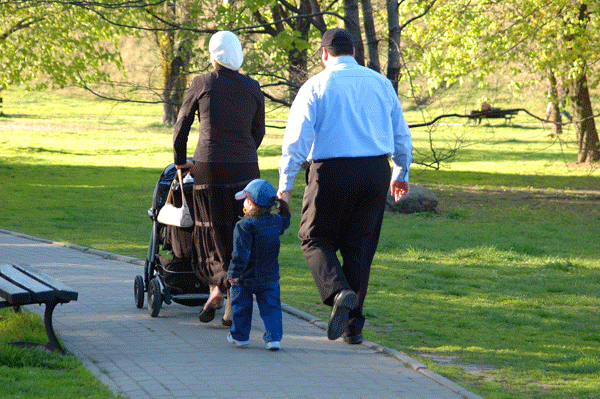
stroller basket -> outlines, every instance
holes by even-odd
[[[170,260],[158,254],[158,262],[156,266],[158,272],[162,278],[165,285],[171,287],[171,294],[196,293],[202,293],[206,292],[206,286],[200,282],[191,268],[189,261],[176,259]]]

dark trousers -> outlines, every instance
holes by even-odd
[[[371,264],[377,247],[391,176],[391,169],[386,156],[378,157],[338,158],[313,162],[307,171],[299,236],[304,254],[323,302],[331,307],[335,296],[340,290],[351,289],[358,294],[358,306],[350,315],[348,334],[352,335],[359,334],[364,326],[363,305],[367,291]],[[337,251],[340,252],[343,263],[338,260]]]

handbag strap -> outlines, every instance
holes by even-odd
[[[182,173],[180,169],[177,169],[177,179],[179,180],[181,193],[182,193],[182,206],[187,206],[187,201],[186,203],[183,187],[183,182]],[[173,193],[173,182],[172,182],[169,188],[169,190],[167,198],[165,202],[166,203],[171,203],[171,201]]]
[[[188,206],[187,203],[186,199],[185,199],[183,182],[182,173],[181,169],[177,169],[177,174],[179,181],[180,185],[180,189],[182,197],[182,207],[186,207]]]

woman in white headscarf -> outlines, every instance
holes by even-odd
[[[264,98],[258,82],[238,72],[244,57],[241,43],[235,34],[229,31],[220,31],[212,36],[209,43],[210,59],[215,71],[194,78],[185,96],[174,130],[174,164],[180,169],[192,168],[194,179],[194,208],[195,224],[193,236],[195,251],[193,266],[197,275],[211,287],[211,294],[199,316],[201,322],[211,322],[214,318],[216,308],[222,303],[223,293],[228,289],[226,276],[233,248],[233,231],[235,224],[243,214],[243,203],[235,200],[235,193],[242,190],[250,180],[260,177],[257,152],[265,133],[265,121]],[[189,130],[197,114],[199,121],[199,134],[193,164],[186,162]],[[229,296],[222,322],[225,326],[231,324],[231,309]]]

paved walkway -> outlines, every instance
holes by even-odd
[[[79,292],[79,300],[55,308],[53,320],[55,329],[68,351],[77,355],[93,373],[116,393],[130,399],[147,398],[341,398],[446,399],[463,398],[474,399],[480,397],[429,370],[426,366],[397,351],[388,349],[367,341],[362,345],[348,345],[339,340],[333,342],[326,339],[325,325],[312,316],[284,305],[282,350],[275,352],[266,351],[262,338],[264,327],[255,310],[249,348],[237,348],[226,342],[227,328],[221,326],[222,311],[218,312],[213,323],[203,324],[198,321],[199,308],[163,304],[158,318],[151,318],[146,308],[137,309],[134,302],[133,289],[134,277],[143,271],[143,261],[81,247],[48,241],[0,229],[0,262],[32,267],[56,278]],[[43,313],[43,306],[29,306],[33,310]]]

